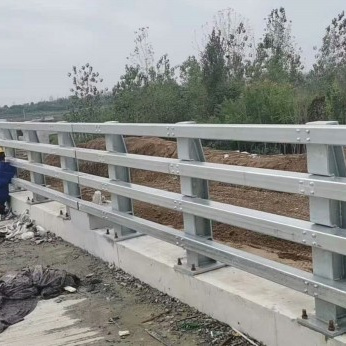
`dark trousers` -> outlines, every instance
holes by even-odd
[[[8,196],[7,199],[1,199],[0,202],[0,215],[1,215],[5,214],[5,208],[6,210],[5,205],[7,201],[9,205],[10,200],[10,196]]]

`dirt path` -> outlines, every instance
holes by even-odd
[[[82,284],[77,293],[70,295],[64,295],[55,301],[57,305],[61,300],[85,298],[83,302],[73,306],[68,312],[71,318],[79,318],[78,327],[87,327],[104,337],[104,341],[98,341],[93,344],[98,346],[113,345],[184,345],[188,346],[197,345],[251,345],[240,336],[233,332],[231,328],[208,317],[172,298],[154,289],[121,271],[111,267],[83,251],[61,240],[57,239],[50,243],[44,243],[37,245],[31,241],[3,241],[0,245],[0,277],[6,272],[38,264],[66,270],[79,276],[82,280]],[[121,339],[118,334],[119,330],[129,330],[130,335]],[[163,341],[159,342],[153,336],[157,337]],[[221,344],[229,338],[227,343]]]

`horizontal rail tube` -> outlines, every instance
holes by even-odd
[[[11,163],[15,168],[26,170],[45,175],[59,179],[75,183],[79,183],[79,176],[77,172],[64,169],[44,164],[38,163],[31,163],[26,160],[19,159],[15,159],[11,158]]]
[[[321,226],[315,224],[310,222],[287,217],[259,211],[207,200],[196,198],[187,197],[180,194],[129,183],[120,182],[114,181],[110,182],[107,178],[96,177],[91,175],[81,175],[79,184],[127,197],[181,212],[185,212],[191,214],[252,231],[305,245],[316,247],[346,255],[346,230]]]
[[[63,169],[16,159],[17,160],[13,160],[14,166],[31,170],[35,172],[65,179],[72,182],[77,182],[81,185],[86,186],[105,191],[126,197],[157,205],[181,212],[186,212],[191,214],[227,224],[298,243],[323,249],[346,255],[346,230],[343,229],[320,226],[310,222],[273,214],[202,199],[186,197],[181,194],[129,183],[117,181],[110,181],[109,179],[83,173],[76,173],[64,170]]]
[[[310,273],[248,253],[211,241],[188,235],[169,227],[131,215],[116,211],[112,211],[105,207],[71,197],[59,192],[53,191],[55,199],[65,204],[71,204],[72,199],[76,204],[79,210],[86,212],[95,216],[103,218],[120,225],[154,237],[169,243],[173,244],[209,257],[226,264],[264,278],[290,288],[304,293],[314,297],[318,296],[319,298],[342,307],[346,308],[346,299],[345,282],[341,282],[320,278]],[[12,181],[17,185],[40,194],[45,197],[51,198],[52,192],[50,189],[30,183],[20,179],[16,178]]]
[[[4,147],[17,149],[42,153],[55,155],[69,157],[75,157],[75,152],[74,148],[61,147],[57,145],[46,144],[40,143],[35,143],[23,141],[13,140],[6,140],[0,139],[0,146]]]
[[[266,189],[274,191],[292,193],[338,200],[342,201],[346,201],[346,178],[333,177],[320,177],[306,173],[265,169],[221,164],[205,162],[187,162],[176,159],[133,154],[114,153],[100,150],[76,148],[76,155],[77,159],[145,170],[190,177],[210,180],[232,184]]]
[[[40,131],[57,132],[72,132],[72,123],[62,122],[49,123],[47,122],[33,122],[29,121],[25,122],[8,122],[0,121],[0,129],[21,130],[23,131],[28,130]]]
[[[56,191],[52,189],[35,184],[22,179],[17,178],[13,178],[12,181],[13,184],[24,189],[26,189],[34,193],[55,201],[59,202],[65,205],[75,209],[78,209],[78,199]]]
[[[167,158],[152,156],[133,154],[112,152],[101,150],[79,148],[75,148],[76,152],[76,159],[114,165],[125,167],[133,168],[158,172],[167,173],[167,174],[171,173],[170,165],[176,165],[180,163],[180,160],[176,159]]]
[[[26,130],[32,129],[33,130],[99,134],[115,134],[133,136],[152,136],[174,138],[195,138],[221,140],[244,141],[273,143],[318,144],[341,145],[346,145],[346,125],[251,125],[187,124],[135,124],[113,123],[42,123],[38,122],[34,123],[10,122],[0,122],[0,128]]]
[[[306,173],[301,173],[286,171],[228,165],[204,162],[186,162],[176,159],[142,155],[117,153],[92,149],[76,148],[66,148],[53,145],[43,144],[35,144],[18,141],[0,140],[0,147],[5,141],[11,148],[30,149],[45,153],[71,157],[76,157],[77,159],[139,169],[191,177],[216,181],[232,184],[266,189],[274,191],[285,192],[332,199],[346,201],[346,178],[332,177],[320,177]]]

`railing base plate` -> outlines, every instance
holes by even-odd
[[[333,338],[343,334],[346,333],[346,319],[341,319],[335,327],[335,331],[332,331],[328,330],[328,323],[322,321],[317,319],[314,315],[309,315],[308,319],[302,319],[300,318],[297,320],[299,324],[306,327],[323,334],[324,335],[330,338]]]
[[[121,236],[117,236],[116,238],[115,234],[117,234],[114,229],[109,229],[109,232],[105,231],[105,232],[104,236],[108,239],[109,239],[115,242],[118,242],[130,239],[139,237],[145,235],[145,234],[137,232],[131,233],[132,234],[128,234]]]
[[[174,268],[177,271],[187,275],[193,276],[197,275],[225,267],[226,265],[222,263],[218,262],[215,262],[208,265],[201,267],[196,267],[195,270],[192,270],[190,266],[189,268],[186,263],[182,263],[181,265],[175,265]]]
[[[50,199],[46,199],[41,201],[37,201],[33,200],[35,201],[29,200],[27,200],[27,204],[32,205],[41,204],[46,203],[54,201]]]
[[[59,215],[58,214],[58,218],[60,218],[64,220],[64,221],[68,221],[71,220],[71,216]]]

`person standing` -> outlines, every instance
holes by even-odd
[[[7,161],[5,159],[5,154],[4,150],[0,146],[0,220],[10,211],[9,204],[10,199],[9,192],[9,185],[16,172],[15,168]],[[6,208],[6,203],[8,206],[8,208]]]

